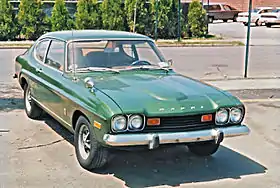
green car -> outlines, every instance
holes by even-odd
[[[18,56],[15,63],[15,76],[24,91],[24,103],[27,116],[33,119],[40,119],[44,110],[65,127],[74,133],[74,142],[77,160],[83,168],[90,170],[104,166],[108,161],[110,148],[123,149],[134,149],[138,148],[155,149],[164,144],[185,144],[191,152],[199,156],[206,156],[215,154],[224,138],[245,135],[249,134],[250,130],[247,126],[242,124],[245,113],[244,105],[238,99],[227,92],[218,89],[177,73],[171,68],[173,60],[166,60],[151,38],[143,35],[126,32],[98,30],[82,30],[78,31],[67,31],[51,32],[43,35],[36,41],[34,45],[23,54]]]

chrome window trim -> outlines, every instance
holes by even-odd
[[[39,40],[38,40],[34,46],[33,52],[33,56],[36,60],[37,61],[41,64],[44,64],[48,49],[49,48],[51,39],[47,38],[43,38]],[[47,47],[44,55],[43,61],[42,62],[39,58],[38,60],[37,53],[37,49],[36,51],[37,46],[43,42],[45,41],[48,41]]]
[[[77,42],[83,42],[90,41],[92,42],[106,40],[113,40],[118,41],[119,39],[119,41],[123,40],[130,41],[147,41],[152,42],[155,46],[154,40],[153,40],[149,38],[100,38],[96,39],[77,39],[69,40],[66,42],[65,51],[66,58],[65,59],[65,65],[64,72],[66,73],[70,73],[72,72],[67,69],[68,65],[68,48],[70,43]],[[161,52],[160,55],[162,56]],[[158,53],[157,50],[156,53]]]
[[[55,40],[59,41],[64,43],[64,49],[65,51],[66,43],[66,42],[62,40],[54,38],[53,38],[49,40],[51,41],[50,42],[47,50],[47,54],[45,56],[44,63],[43,63],[45,66],[50,68],[58,72],[63,74],[65,70],[65,66],[63,67],[63,71],[62,71],[51,66],[47,64],[46,65],[46,60],[49,50],[51,46],[52,41]],[[61,63],[64,65],[65,65],[65,54],[66,54],[64,50],[64,62]]]

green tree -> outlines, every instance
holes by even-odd
[[[175,38],[177,34],[177,0],[161,0],[159,1],[158,2],[158,37],[161,38],[167,39],[168,38]],[[153,23],[157,22],[156,21],[156,11],[157,7],[156,6],[156,1],[158,0],[152,0],[151,2],[152,8],[151,12],[153,16]],[[153,31],[154,33],[154,28]]]
[[[146,0],[125,0],[125,5],[126,21],[130,32],[131,31],[132,32],[134,28],[134,18],[136,21],[135,28],[135,32],[148,35],[150,34],[152,25],[152,19],[148,5],[146,4]],[[135,15],[135,6],[136,8],[136,17],[134,17]]]
[[[199,0],[193,0],[190,5],[189,7],[188,18],[188,26],[190,30],[192,37],[202,37],[206,36],[207,29],[206,22],[206,12],[203,8]]]
[[[113,30],[125,30],[125,25],[124,10],[123,12],[124,7],[123,0],[104,0],[102,3],[102,19],[103,27],[104,29]]]
[[[74,23],[70,16],[65,4],[65,1],[63,0],[55,0],[55,4],[52,12],[51,19],[51,25],[52,31],[69,30],[73,28],[73,25]]]
[[[0,0],[0,40],[12,40],[16,37],[17,33],[16,21],[15,16],[13,13],[10,3],[9,4],[8,0]]]
[[[28,39],[35,40],[40,37],[43,33],[49,30],[49,19],[48,19],[43,11],[42,6],[42,2],[39,0],[21,0],[19,8],[18,19],[19,24],[21,28],[20,34],[24,36],[25,39]]]
[[[77,4],[76,23],[77,30],[78,29],[101,29],[101,12],[100,8],[101,4],[100,2],[99,4],[97,0],[79,0]]]

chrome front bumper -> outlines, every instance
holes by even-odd
[[[158,144],[181,143],[187,143],[204,141],[219,140],[220,138],[233,137],[245,135],[249,135],[250,131],[248,127],[244,125],[238,125],[240,126],[235,126],[222,128],[218,128],[205,130],[182,132],[148,133],[126,134],[113,135],[109,134],[105,134],[103,138],[104,142],[108,145],[113,146],[123,146],[144,145],[150,145],[157,139]],[[154,148],[149,148],[152,149]]]

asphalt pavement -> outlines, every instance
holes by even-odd
[[[73,142],[73,136],[57,122],[48,115],[37,121],[27,118],[23,109],[23,103],[22,98],[15,103],[9,103],[14,97],[22,95],[21,90],[5,91],[5,96],[0,92],[1,100],[6,99],[7,105],[0,110],[0,120],[1,124],[0,141],[0,187],[10,188],[19,187],[102,187],[178,187],[216,187],[238,187],[275,188],[280,186],[280,163],[279,159],[280,151],[280,127],[278,119],[280,111],[280,102],[263,102],[245,103],[247,111],[244,123],[250,127],[252,133],[248,136],[225,139],[217,153],[211,157],[199,158],[190,153],[185,146],[165,147],[152,151],[129,152],[123,151],[111,151],[111,157],[109,165],[105,168],[93,171],[86,171],[80,167],[75,157]],[[265,90],[261,91],[239,91],[232,92],[241,99],[251,98],[253,92],[259,97],[265,98],[278,91]]]
[[[280,46],[280,26],[275,26],[271,28],[267,28],[266,26],[256,27],[253,23],[251,26],[250,44],[256,46]],[[219,35],[223,37],[232,39],[239,40],[245,43],[246,42],[247,32],[247,27],[245,26],[241,23],[236,23],[232,22],[224,23],[220,21],[215,21],[214,23],[209,25],[209,32],[213,34]]]
[[[186,147],[180,146],[168,148],[164,147],[154,151],[129,152],[121,151],[112,151],[109,165],[103,169],[92,171],[86,171],[80,167],[75,157],[73,143],[73,136],[53,119],[47,115],[41,120],[36,121],[27,118],[23,109],[22,92],[15,80],[12,79],[15,56],[23,52],[25,50],[0,50],[0,61],[1,65],[0,72],[0,188],[28,187],[76,187],[165,187],[199,187],[208,188],[237,187],[276,188],[280,187],[280,163],[279,159],[280,153],[280,126],[278,118],[280,111],[280,89],[274,88],[278,83],[279,79],[271,79],[280,75],[279,58],[280,54],[279,47],[269,45],[265,46],[254,46],[250,48],[252,52],[249,69],[249,76],[260,77],[270,77],[270,79],[234,80],[242,76],[244,47],[205,48],[161,48],[167,57],[175,59],[174,68],[183,74],[198,79],[219,79],[215,82],[208,82],[224,89],[228,89],[245,103],[247,112],[244,123],[248,125],[251,130],[251,135],[242,137],[226,139],[216,154],[211,157],[200,158],[191,154]],[[224,78],[233,80],[227,81],[219,80]]]

